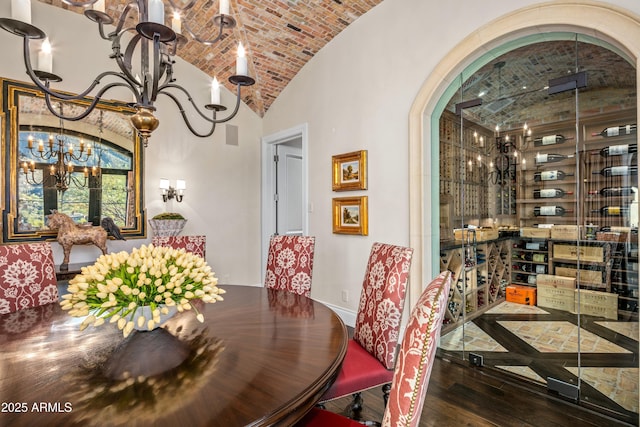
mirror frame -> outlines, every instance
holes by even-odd
[[[5,190],[0,200],[2,211],[2,243],[8,243],[49,240],[54,240],[57,235],[57,231],[48,230],[20,231],[18,227],[18,175],[19,171],[18,162],[19,104],[19,96],[34,96],[44,99],[44,93],[34,85],[9,79],[0,78],[2,89],[0,96],[2,107],[0,114],[1,156],[1,163],[3,168],[1,188]],[[144,207],[143,157],[144,151],[140,137],[134,132],[133,151],[133,166],[134,215],[132,227],[122,227],[121,231],[125,238],[146,238],[146,213]],[[127,115],[135,114],[135,110],[125,103],[111,100],[100,100],[97,104],[96,108],[117,112]],[[92,98],[87,97],[77,101],[65,101],[85,106],[91,103]]]

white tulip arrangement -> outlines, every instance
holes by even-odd
[[[68,294],[62,296],[61,307],[75,317],[86,317],[79,328],[83,330],[90,325],[97,327],[108,321],[116,324],[126,338],[137,324],[150,330],[160,325],[160,314],[167,314],[173,306],[180,312],[193,309],[199,322],[204,322],[204,317],[190,301],[200,299],[207,304],[223,300],[222,295],[226,292],[217,286],[218,281],[210,267],[203,258],[192,253],[167,247],[144,245],[128,253],[124,251],[100,256],[94,264],[81,269],[81,273],[69,281]],[[152,314],[152,318],[146,318],[141,308],[148,305]]]

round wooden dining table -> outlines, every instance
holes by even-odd
[[[204,323],[200,323],[193,312],[178,313],[160,328],[149,332],[135,331],[126,339],[113,323],[79,330],[82,319],[71,317],[56,304],[50,304],[0,316],[0,426],[197,426],[260,426],[293,424],[312,408],[338,375],[346,351],[348,338],[345,325],[334,312],[322,304],[292,293],[258,287],[228,285],[222,302],[198,305],[197,309],[204,314]]]

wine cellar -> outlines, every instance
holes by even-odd
[[[604,314],[611,319],[638,320],[638,217],[636,124],[614,125],[610,123],[633,123],[636,110],[595,116],[583,120],[577,136],[575,122],[569,121],[537,126],[533,135],[521,129],[498,136],[490,130],[467,121],[462,132],[459,117],[446,111],[441,118],[440,146],[441,190],[441,269],[452,270],[457,285],[451,292],[446,323],[449,328],[458,325],[463,311],[467,320],[506,299],[506,289],[509,285],[536,287],[538,305],[573,312]],[[577,289],[601,294],[607,309],[601,310],[589,303],[575,305]],[[457,239],[454,231],[470,225],[463,238]],[[497,230],[493,236],[487,230]],[[488,262],[488,269],[480,267]]]
[[[438,118],[438,160],[439,198],[439,270],[451,270],[453,278],[438,351],[443,358],[467,361],[471,366],[483,366],[484,372],[523,381],[523,387],[541,388],[638,426],[639,417],[638,356],[640,352],[638,233],[637,74],[635,63],[614,50],[570,34],[561,40],[543,41],[514,48],[469,67],[452,83]]]

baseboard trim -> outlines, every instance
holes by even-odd
[[[350,310],[345,309],[326,302],[318,301],[325,305],[334,311],[343,321],[346,325],[350,327],[354,327],[356,322],[357,312]]]

